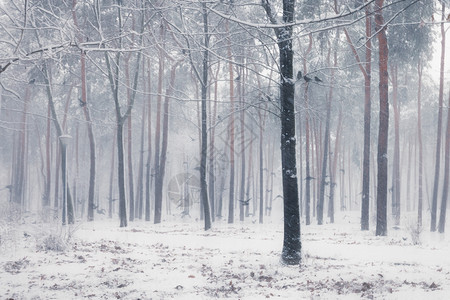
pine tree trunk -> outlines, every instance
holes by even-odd
[[[328,158],[329,149],[329,143],[330,121],[332,94],[331,92],[328,98],[326,122],[324,138],[324,144],[323,155],[321,175],[320,177],[321,179],[320,184],[319,199],[317,207],[317,212],[318,210],[317,217],[318,225],[323,225],[323,213],[324,207],[325,191],[326,179],[327,175],[326,174]]]
[[[96,167],[95,142],[93,130],[92,122],[89,109],[87,103],[86,80],[86,55],[84,51],[81,51],[81,93],[82,91],[81,103],[85,117],[87,126],[89,142],[90,152],[90,170],[89,181],[88,204],[88,221],[94,221],[94,205],[95,189]],[[75,7],[77,4],[77,0],[72,0],[72,15],[74,23],[79,32],[80,30],[76,14]],[[78,34],[78,41],[79,43],[83,42],[82,37]],[[76,198],[73,200],[76,201]]]
[[[210,203],[209,205],[206,177],[206,164],[208,147],[207,146],[208,139],[207,138],[207,107],[206,103],[207,99],[208,74],[209,60],[209,39],[210,39],[208,30],[208,14],[206,2],[202,2],[202,8],[204,31],[204,43],[205,49],[203,55],[203,68],[202,72],[203,74],[201,92],[202,101],[201,106],[201,128],[202,132],[201,137],[201,155],[200,174],[201,196],[201,200],[203,204],[205,224],[203,228],[208,231],[211,227],[211,220]]]
[[[114,174],[115,160],[115,152],[117,136],[117,130],[114,135],[113,144],[111,150],[112,148],[112,155],[110,173],[109,187],[108,208],[108,214],[109,218],[112,218],[113,213],[114,209],[113,189]]]
[[[371,128],[371,71],[372,49],[371,39],[372,33],[372,25],[370,6],[368,6],[365,11],[366,21],[366,43],[365,47],[366,51],[365,56],[366,64],[365,62],[364,83],[365,84],[364,91],[365,95],[364,106],[364,139],[363,162],[363,176],[362,195],[361,218],[361,230],[369,230],[369,220],[370,186],[370,148],[371,140],[370,142]]]
[[[421,100],[422,78],[422,72],[423,68],[422,64],[421,59],[419,59],[418,68],[418,105],[417,118],[418,116],[417,127],[418,142],[419,150],[419,176],[418,181],[419,179],[418,190],[418,219],[417,224],[418,228],[422,227],[422,221],[423,199],[423,149],[422,136],[421,113]]]
[[[209,167],[209,198],[211,205],[211,217],[213,223],[215,220],[216,214],[215,183],[215,172],[216,174],[215,165],[215,127],[217,111],[218,89],[218,74],[220,70],[220,61],[218,63],[217,69],[214,80],[214,94],[213,109],[210,108],[210,126],[211,130],[210,137]]]
[[[230,36],[227,41],[228,45],[228,59],[230,60],[229,65],[229,74],[230,104],[231,108],[230,109],[229,133],[230,141],[229,139],[230,163],[230,172],[229,195],[228,220],[229,225],[230,224],[234,223],[234,187],[235,165],[235,160],[234,147],[235,139],[234,118],[235,118],[234,114],[235,110],[234,105],[235,100],[234,97],[234,79],[232,61],[231,45]],[[228,22],[226,20],[226,29],[229,34]]]
[[[393,99],[394,121],[394,152],[393,161],[392,184],[392,212],[394,219],[395,224],[397,227],[400,223],[400,140],[399,142],[400,136],[399,128],[400,126],[400,109],[398,99],[398,69],[397,65],[394,65],[391,70],[391,74],[393,90]]]
[[[123,123],[119,122],[117,125],[117,139],[118,161],[118,177],[119,199],[119,209],[120,227],[127,227],[126,199],[125,193],[124,162],[123,135]]]
[[[46,211],[50,208],[51,202],[51,195],[50,197],[51,191],[51,125],[50,127],[51,119],[51,115],[50,106],[48,103],[47,116],[46,135],[45,139],[46,149],[46,161],[45,170],[46,168],[45,184],[43,202],[43,206],[44,206],[43,210]]]
[[[263,145],[263,139],[264,125],[265,123],[262,118],[262,114],[261,109],[258,110],[259,122],[259,194],[260,198],[259,205],[259,223],[263,225],[264,205],[264,187],[263,183],[264,167],[263,163],[264,159],[263,154],[264,156]]]
[[[435,165],[433,192],[432,201],[430,230],[433,232],[436,231],[437,213],[437,203],[439,184],[440,167],[441,151],[442,121],[443,107],[444,75],[445,51],[446,47],[445,46],[445,30],[444,26],[445,10],[445,2],[441,0],[442,10],[442,21],[440,29],[441,29],[441,49],[440,70],[439,93],[438,99],[439,105],[438,111],[437,130]]]
[[[164,58],[162,49],[159,54],[159,61],[158,82],[157,91],[158,89],[157,104],[156,118],[155,131],[155,156],[154,160],[155,172],[155,201],[154,224],[157,224],[161,222],[162,206],[162,189],[160,177],[160,155],[161,133],[161,116],[162,94],[162,86],[163,82],[162,82],[164,74]],[[161,28],[161,36],[163,36],[164,30],[162,25]]]
[[[150,221],[151,210],[151,206],[150,202],[151,194],[150,187],[151,189],[151,182],[153,177],[151,173],[151,168],[152,146],[152,140],[151,127],[152,123],[151,118],[152,114],[151,103],[152,100],[151,95],[151,76],[150,59],[147,63],[148,65],[147,71],[148,75],[148,86],[147,90],[148,92],[147,107],[148,105],[147,112],[147,137],[148,149],[146,167],[146,175],[145,188],[146,192],[145,201],[145,221]]]
[[[445,229],[445,225],[446,213],[447,209],[448,191],[450,183],[450,152],[450,91],[449,95],[447,111],[447,126],[445,140],[445,151],[444,176],[443,187],[442,198],[441,202],[440,215],[438,227],[438,233],[444,233]]]
[[[240,80],[238,82],[238,97],[240,104],[240,141],[241,147],[240,151],[241,159],[241,173],[240,184],[239,207],[239,212],[240,222],[244,221],[244,201],[246,201],[245,196],[245,174],[246,169],[245,150],[245,112],[242,95],[242,88],[243,84],[241,82],[245,75],[240,73],[238,76],[240,76]]]
[[[311,214],[310,210],[311,202],[311,182],[312,178],[310,168],[310,127],[308,107],[308,99],[307,95],[308,91],[308,82],[305,91],[305,108],[306,112],[305,117],[305,171],[305,207],[306,225],[311,225]]]
[[[138,192],[135,213],[135,217],[142,219],[143,212],[144,192],[143,182],[144,174],[144,146],[145,132],[145,128],[146,104],[144,103],[142,108],[141,127],[140,145],[139,160],[138,172],[137,185],[137,194]]]
[[[387,185],[388,173],[387,169],[388,165],[387,153],[388,145],[389,113],[388,90],[388,50],[386,32],[382,10],[384,0],[376,0],[375,5],[375,19],[377,36],[379,44],[379,93],[380,103],[379,124],[378,147],[377,162],[378,166],[377,181],[377,215],[376,236],[387,236]]]

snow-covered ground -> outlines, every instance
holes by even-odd
[[[1,234],[0,282],[2,299],[208,299],[212,298],[255,299],[275,298],[284,299],[358,299],[362,298],[405,299],[450,299],[450,242],[439,234],[431,234],[425,228],[420,237],[421,245],[413,245],[410,229],[389,227],[388,237],[375,237],[373,230],[364,233],[359,230],[358,217],[356,213],[339,215],[339,224],[302,226],[302,266],[283,266],[279,260],[282,241],[282,222],[278,220],[262,225],[251,222],[231,226],[223,222],[215,223],[212,230],[204,233],[202,221],[176,222],[167,222],[157,225],[141,221],[130,222],[128,228],[118,228],[118,221],[104,220],[80,224],[64,229],[58,225],[41,224],[3,225]]]

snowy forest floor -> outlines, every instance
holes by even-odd
[[[338,224],[333,224],[302,226],[302,266],[285,266],[279,263],[282,244],[282,220],[260,226],[257,222],[239,223],[230,226],[223,221],[215,223],[212,230],[204,233],[202,221],[176,222],[167,222],[157,225],[144,221],[130,222],[128,228],[118,228],[118,221],[103,220],[78,224],[72,227],[64,227],[47,223],[18,221],[14,224],[5,222],[0,227],[0,285],[2,289],[2,299],[208,299],[212,298],[255,299],[275,298],[282,299],[370,299],[374,298],[397,299],[449,299],[450,291],[450,242],[443,235],[429,233],[425,228],[420,236],[420,245],[414,245],[411,234],[413,230],[401,227],[396,229],[389,227],[388,237],[375,237],[373,229],[367,232],[360,232],[358,213],[340,214]]]

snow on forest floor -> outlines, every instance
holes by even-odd
[[[167,222],[156,225],[142,221],[130,222],[128,228],[118,228],[118,221],[104,220],[78,224],[71,228],[40,223],[17,225],[1,228],[0,259],[0,283],[3,299],[206,299],[214,298],[253,299],[277,298],[286,299],[358,299],[362,298],[407,299],[450,299],[450,242],[441,235],[423,231],[420,245],[413,245],[410,230],[389,228],[388,237],[375,237],[373,231],[360,232],[356,213],[341,216],[343,220],[338,224],[302,226],[302,266],[285,266],[280,263],[280,252],[282,244],[282,222],[261,225],[254,223],[229,225],[224,222],[214,224],[214,228],[207,232],[203,231],[201,222]]]

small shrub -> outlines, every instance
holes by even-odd
[[[48,236],[44,237],[41,241],[37,243],[37,246],[38,250],[48,251],[52,251],[61,252],[66,250],[67,246],[67,245],[63,238],[60,236],[50,233]]]
[[[410,234],[412,242],[415,245],[420,245],[421,243],[421,234],[423,230],[423,226],[419,225],[417,222],[411,221],[407,227],[407,229]]]
[[[43,251],[50,251],[63,252],[68,248],[72,241],[75,232],[78,228],[78,226],[66,226],[51,224],[55,227],[48,228],[42,227],[36,230],[37,234],[36,245],[38,250]]]
[[[15,261],[9,261],[5,263],[4,268],[5,271],[11,274],[16,274],[20,273],[20,271],[28,266],[30,262],[30,260],[28,260],[25,256],[25,258]]]

